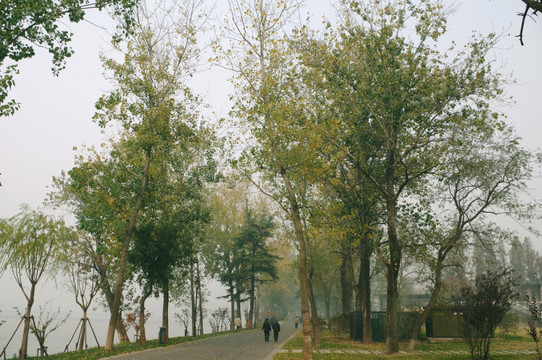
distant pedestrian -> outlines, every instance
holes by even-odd
[[[240,317],[236,317],[235,320],[235,326],[236,330],[239,330],[241,327],[241,319]]]
[[[266,318],[263,324],[262,329],[264,333],[264,336],[265,342],[269,342],[269,338],[271,329],[271,325],[268,318]]]
[[[295,321],[295,327],[297,330],[299,323],[299,318],[300,317],[296,316]]]
[[[279,320],[275,320],[275,321],[272,326],[274,338],[274,341],[277,343],[280,330],[280,325],[278,321]]]

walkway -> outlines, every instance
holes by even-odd
[[[273,342],[273,334],[270,342],[264,342],[264,336],[261,330],[244,331],[178,345],[174,345],[163,348],[157,348],[135,353],[124,354],[108,358],[111,360],[180,360],[188,359],[193,360],[270,360],[280,350],[282,346],[295,332],[293,324],[281,323],[281,331],[279,335],[279,340],[277,343]]]

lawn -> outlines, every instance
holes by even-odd
[[[400,342],[400,351],[407,352],[394,355],[360,354],[337,353],[333,351],[340,350],[345,352],[349,350],[378,351],[383,354],[385,353],[385,343],[375,343],[371,345],[365,345],[360,342],[350,341],[347,336],[337,336],[328,331],[322,331],[321,349],[330,353],[319,353],[315,351],[314,360],[357,360],[361,358],[369,360],[379,359],[396,360],[464,360],[471,359],[470,354],[455,354],[451,352],[468,352],[468,345],[460,340],[423,341],[418,347],[415,353],[407,351],[407,342]],[[500,351],[535,351],[535,343],[525,333],[517,335],[504,337],[498,335],[491,343],[490,359],[499,360],[531,360],[536,359],[536,354],[508,354],[496,353]],[[283,349],[293,351],[303,348],[301,331],[297,335],[285,344]],[[302,353],[281,353],[274,356],[272,360],[298,360],[303,359]]]

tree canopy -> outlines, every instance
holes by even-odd
[[[0,67],[0,116],[12,115],[20,105],[14,100],[7,100],[10,90],[15,84],[15,76],[18,72],[17,67],[18,62],[31,58],[36,54],[36,48],[46,48],[52,56],[52,70],[55,75],[64,68],[66,59],[72,55],[73,51],[69,45],[73,35],[63,24],[64,19],[76,24],[84,19],[88,10],[95,9],[102,10],[106,8],[111,8],[114,14],[123,18],[122,25],[118,27],[117,40],[123,35],[128,34],[138,0],[99,0],[95,1],[85,0],[35,0],[31,1],[21,0],[5,0],[0,7]]]

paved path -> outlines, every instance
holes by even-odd
[[[280,350],[285,341],[289,339],[295,332],[293,324],[281,322],[281,330],[279,334],[279,340],[277,343],[273,342],[273,336],[271,332],[271,342],[264,342],[264,336],[261,330],[244,331],[194,342],[147,350],[140,352],[120,355],[108,358],[112,360],[180,360],[188,359],[195,360],[270,360],[274,354]]]

